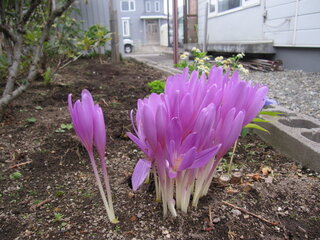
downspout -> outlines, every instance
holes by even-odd
[[[178,40],[179,42],[178,35],[178,4],[177,0],[173,0],[173,34],[174,34],[173,39],[173,63],[176,64],[178,63]]]
[[[207,48],[208,36],[208,18],[209,4],[210,3],[206,2],[205,13],[205,19],[204,34],[203,47],[202,51],[205,52],[207,52]]]
[[[294,25],[293,34],[292,45],[296,45],[296,40],[297,24],[298,20],[299,4],[299,0],[296,0],[295,14],[295,18]]]

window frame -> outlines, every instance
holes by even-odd
[[[120,19],[122,20],[122,36],[125,37],[130,37],[131,34],[130,29],[130,18],[126,18],[128,17]],[[126,25],[124,24],[127,23]]]
[[[248,8],[260,5],[261,1],[262,0],[240,0],[240,6],[235,8],[230,9],[220,12],[219,13],[218,4],[218,0],[208,0],[208,15],[209,19],[211,17],[219,16],[235,12]],[[211,11],[211,5],[214,5],[214,11]]]
[[[121,0],[120,3],[120,11],[123,12],[130,12],[135,11],[135,0]],[[128,2],[128,10],[123,10],[122,5],[123,2]],[[132,9],[131,7],[131,3],[133,7]]]
[[[160,12],[161,11],[160,2],[161,1],[155,1],[154,4],[155,8],[155,12]]]
[[[145,4],[145,11],[149,13],[150,11],[151,13],[151,1],[146,1]]]

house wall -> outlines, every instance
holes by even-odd
[[[74,2],[74,7],[79,9],[79,13],[75,12],[74,17],[81,22],[81,26],[83,30],[87,30],[90,26],[97,24],[104,26],[108,29],[110,29],[109,20],[109,10],[108,1],[104,0],[84,1],[86,0],[78,0]],[[104,50],[106,50],[110,49],[110,45],[108,42],[107,44],[104,48]]]
[[[264,40],[261,25],[262,27],[263,18],[261,13],[262,11],[262,5],[255,6],[230,13],[224,14],[217,16],[208,16],[208,43],[235,42],[260,41]],[[198,20],[199,28],[199,43],[204,43],[204,31],[206,11],[206,6],[207,0],[199,0]]]
[[[320,47],[320,0],[260,0],[260,4],[255,6],[245,8],[231,12],[214,16],[208,16],[208,43],[223,42],[235,42],[258,41],[265,41],[272,40],[275,47],[282,46]],[[204,42],[204,29],[206,5],[207,0],[199,0],[199,43]]]
[[[105,26],[109,29],[109,12],[108,1],[104,0],[87,1],[83,0],[78,0],[74,2],[74,7],[78,8],[81,12],[79,14],[75,13],[75,17],[80,21],[82,21],[82,28],[85,30],[89,28],[89,27],[93,25],[98,24]]]
[[[266,0],[264,9],[266,16],[266,20],[263,25],[263,31],[265,39],[272,39],[274,42],[274,46],[278,47],[283,46],[315,47],[320,47],[320,0]]]

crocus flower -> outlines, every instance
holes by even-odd
[[[98,104],[95,105],[92,97],[89,91],[85,89],[81,94],[81,100],[77,100],[73,106],[72,101],[72,96],[73,95],[69,94],[68,99],[68,104],[69,110],[74,128],[76,133],[83,145],[86,149],[89,155],[90,160],[101,196],[108,215],[109,220],[113,223],[117,223],[118,221],[114,214],[113,204],[112,200],[110,187],[107,172],[105,158],[106,135],[105,124],[102,110],[101,109]],[[96,163],[94,156],[94,146],[95,146],[99,156],[101,164],[103,178],[107,194],[107,198],[102,186]]]
[[[173,216],[177,216],[176,207],[186,212],[192,195],[192,206],[197,206],[199,198],[207,193],[215,171],[223,156],[234,143],[239,136],[242,128],[256,116],[264,105],[267,88],[240,80],[237,72],[230,78],[229,73],[223,74],[223,69],[213,67],[207,79],[205,74],[198,76],[198,72],[192,72],[189,78],[187,68],[183,73],[168,77],[164,93],[159,95],[153,94],[146,98],[138,101],[135,119],[131,111],[131,119],[135,134],[128,133],[129,138],[144,152],[145,158],[138,161],[133,173],[132,181],[133,189],[136,190],[144,181],[149,171],[153,172],[155,181],[157,200],[162,199],[164,216],[169,210]]]
[[[275,105],[278,104],[276,100],[272,99],[270,99],[270,98],[266,96],[264,107],[271,105]]]

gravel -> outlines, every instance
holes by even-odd
[[[315,118],[320,120],[320,72],[314,73],[308,73],[301,70],[284,70],[286,71],[268,72],[263,72],[251,71],[247,76],[241,76],[245,79],[250,80],[264,84],[269,88],[268,97],[276,100],[278,104],[287,108],[293,111],[307,115]]]

